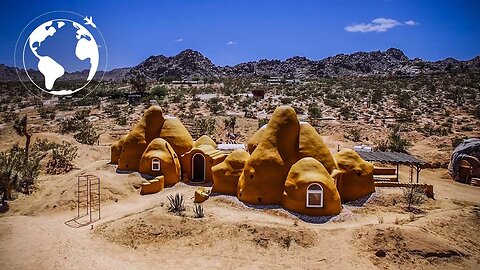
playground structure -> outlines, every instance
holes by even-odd
[[[87,174],[78,176],[77,181],[77,220],[84,217],[88,216],[89,220],[87,224],[82,224],[85,225],[94,222],[94,213],[97,212],[99,221],[101,215],[100,210],[100,179],[96,176]]]

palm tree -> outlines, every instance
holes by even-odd
[[[29,148],[32,134],[28,131],[27,124],[27,115],[25,115],[25,116],[21,118],[17,118],[14,122],[14,123],[13,127],[19,136],[25,136],[26,138],[25,151],[25,159],[28,160],[29,154]]]

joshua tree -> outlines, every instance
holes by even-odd
[[[232,132],[230,133],[235,133],[236,119],[236,117],[234,116],[232,116],[229,118],[224,119],[225,130],[226,129],[230,129],[228,130]]]
[[[24,136],[26,137],[25,150],[25,159],[28,159],[29,153],[29,148],[32,134],[28,131],[27,122],[27,115],[26,115],[21,118],[17,118],[14,122],[13,126],[16,132],[19,136]]]

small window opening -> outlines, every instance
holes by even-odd
[[[313,183],[315,184],[312,184],[307,187],[306,204],[307,207],[318,208],[322,208],[323,206],[323,189],[321,185],[319,184]]]
[[[154,158],[153,160],[152,158],[151,169],[153,171],[160,171],[160,160],[156,158]]]

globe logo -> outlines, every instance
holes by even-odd
[[[107,55],[105,42],[92,17],[84,17],[74,12],[62,11],[55,11],[41,15],[30,22],[20,34],[15,51],[15,64],[19,78],[27,89],[34,95],[38,95],[38,90],[54,95],[71,95],[84,89],[82,93],[87,94],[95,89],[103,77],[95,76],[101,63],[102,57],[105,58],[103,70],[105,72]],[[94,85],[88,85],[94,81]],[[16,64],[21,62],[21,66]]]

